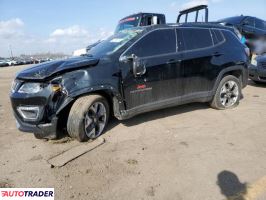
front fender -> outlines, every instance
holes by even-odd
[[[92,86],[88,88],[84,88],[69,94],[68,95],[64,100],[60,107],[59,108],[56,112],[56,115],[59,115],[63,109],[64,110],[68,105],[71,105],[75,100],[81,96],[91,94],[93,93],[104,94],[105,98],[107,96],[109,102],[112,103],[114,114],[119,118],[120,113],[119,111],[124,109],[124,106],[122,97],[118,90],[118,89],[111,85],[100,85],[98,86]]]

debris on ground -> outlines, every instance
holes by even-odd
[[[51,166],[51,168],[57,167],[61,167],[68,163],[69,162],[90,151],[103,144],[104,142],[105,144],[105,139],[101,137],[97,138],[97,139],[87,143],[76,146],[70,149],[55,156],[49,159],[48,162]]]

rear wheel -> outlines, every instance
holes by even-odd
[[[109,107],[108,103],[105,98],[99,95],[90,95],[84,96],[76,100],[71,109],[69,115],[67,123],[67,130],[70,136],[77,139],[77,140],[82,142],[87,140],[96,138],[102,134],[108,122],[109,116]]]
[[[222,110],[224,109],[228,109],[236,107],[239,103],[239,102],[241,95],[241,85],[239,79],[234,76],[230,75],[226,76],[225,76],[221,81],[218,87],[215,95],[211,103],[211,107]]]

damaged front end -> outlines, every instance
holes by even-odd
[[[80,57],[66,60],[47,63],[38,65],[32,68],[27,69],[18,74],[12,85],[10,97],[12,106],[17,123],[18,129],[21,131],[34,133],[36,137],[54,139],[58,136],[59,131],[63,130],[66,127],[58,127],[60,126],[65,126],[59,122],[59,115],[64,113],[64,109],[72,102],[73,98],[70,94],[74,91],[81,90],[87,87],[91,84],[91,80],[87,68],[97,65],[98,60],[87,57],[87,58]]]

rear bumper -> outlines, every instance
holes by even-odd
[[[26,123],[20,120],[20,119],[15,112],[14,115],[16,119],[18,129],[23,132],[36,133],[43,136],[43,138],[51,139],[55,139],[57,136],[57,124],[58,118],[56,117],[53,118],[50,123],[34,125],[32,124]]]
[[[263,69],[263,68],[252,65],[249,65],[249,78],[252,80],[262,82],[266,82],[266,69]]]

